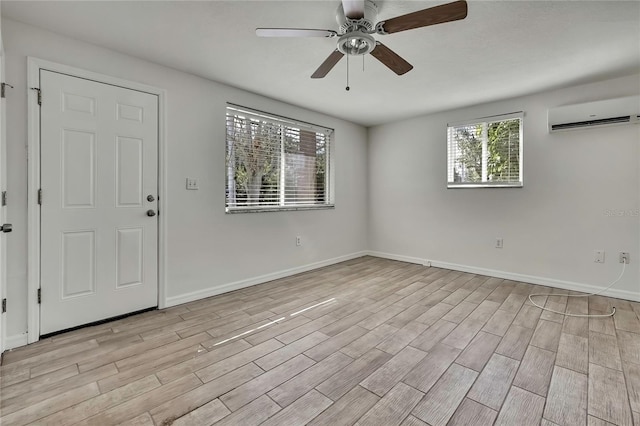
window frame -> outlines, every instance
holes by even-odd
[[[309,210],[335,209],[333,190],[334,164],[334,141],[335,129],[303,121],[227,102],[225,110],[225,213],[229,214]],[[325,151],[324,202],[320,204],[287,204],[282,200],[280,205],[266,205],[232,206],[228,205],[228,187],[230,167],[227,163],[229,141],[227,137],[227,122],[230,115],[241,115],[281,126],[292,128],[298,131],[306,131],[324,134],[325,140]],[[280,168],[286,166],[286,156],[280,156]],[[286,191],[283,186],[282,191]]]
[[[523,147],[524,121],[525,113],[521,111],[478,118],[447,123],[446,136],[446,142],[447,146],[446,153],[446,168],[447,178],[446,176],[447,189],[472,188],[521,188],[524,186],[523,153]],[[510,120],[520,119],[519,134],[519,180],[510,182],[494,182],[490,181],[476,182],[454,182],[450,180],[453,170],[450,166],[452,163],[450,162],[452,150],[452,145],[449,139],[449,130],[451,127],[468,126],[479,124],[487,125],[491,123]]]

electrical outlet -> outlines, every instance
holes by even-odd
[[[594,253],[594,262],[597,263],[604,263],[605,261],[605,251],[603,250],[595,250]]]
[[[496,238],[495,244],[495,248],[503,248],[503,239],[501,238]]]
[[[629,253],[627,252],[620,252],[619,257],[619,262],[622,263],[629,264],[630,262]]]
[[[300,246],[302,245],[302,241],[301,236],[296,236],[296,246]]]
[[[186,189],[189,190],[198,190],[198,183],[196,179],[192,178],[186,178]]]

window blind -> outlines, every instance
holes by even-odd
[[[226,207],[228,212],[271,210],[326,207],[331,205],[329,190],[331,137],[334,130],[282,117],[274,116],[257,111],[229,105],[226,112]]]
[[[448,188],[465,187],[522,187],[522,125],[523,113],[520,112],[451,124],[447,125],[448,153],[447,167],[448,171]]]

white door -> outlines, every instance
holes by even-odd
[[[157,202],[158,96],[45,70],[40,70],[40,88],[43,94],[41,109],[41,284],[40,335],[46,334],[156,306],[158,290],[157,277]]]

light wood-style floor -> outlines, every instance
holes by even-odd
[[[618,309],[614,319],[572,318],[539,310],[528,302],[528,293],[549,291],[566,296],[567,292],[516,282],[368,257],[160,311],[155,311],[46,339],[30,346],[5,353],[1,374],[1,425],[39,424],[218,425],[433,425],[625,425],[640,424],[640,304],[602,297],[578,298],[554,297],[545,302],[550,308],[577,313],[602,313],[614,306]]]

